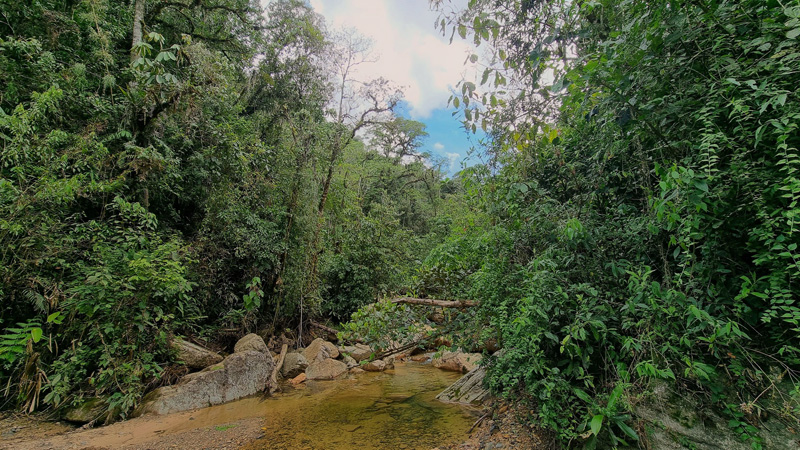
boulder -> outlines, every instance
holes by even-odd
[[[289,353],[285,356],[281,372],[282,376],[287,379],[296,377],[305,371],[309,364],[308,360],[300,353]]]
[[[721,416],[715,411],[700,403],[697,397],[680,392],[665,382],[657,382],[653,388],[651,397],[636,404],[633,411],[642,422],[647,433],[649,448],[666,450],[690,448],[700,450],[722,449],[731,450],[746,450],[751,448],[750,444],[741,440],[740,436],[729,427],[728,419]],[[763,441],[763,448],[781,450],[797,449],[800,436],[792,426],[788,426],[781,418],[771,415],[761,425],[761,430],[758,434]],[[790,397],[785,396],[780,399],[781,404]],[[770,404],[769,398],[761,398],[765,403]],[[781,386],[777,385],[777,390],[781,390]],[[800,406],[795,402],[794,407]]]
[[[172,343],[172,348],[177,351],[177,360],[182,361],[191,370],[198,370],[218,363],[224,360],[222,356],[205,348],[182,339],[175,339]]]
[[[352,351],[348,352],[355,361],[360,362],[366,359],[370,358],[374,351],[368,346],[364,344],[357,344],[352,347]]]
[[[229,356],[220,363],[209,367],[200,372],[187,375],[178,384],[159,388],[146,395],[138,409],[134,412],[134,416],[146,414],[167,414],[215,405],[255,394],[265,389],[275,363],[269,353],[248,350],[239,352]]]
[[[364,370],[370,372],[378,372],[386,370],[386,363],[382,360],[374,360],[360,367]]]
[[[259,335],[252,333],[245,336],[238,341],[235,345],[234,349],[234,353],[238,353],[248,351],[255,351],[267,354],[269,354],[268,348],[264,341]]]
[[[95,421],[105,421],[108,416],[108,412],[106,403],[103,399],[95,397],[87,400],[77,406],[67,409],[64,415],[64,419],[70,422],[84,424]]]
[[[347,367],[345,363],[331,358],[327,358],[323,359],[318,359],[312,362],[307,368],[305,373],[308,380],[331,380],[336,378],[347,372]]]
[[[385,364],[385,370],[393,370],[395,367],[395,358],[391,356],[383,359],[383,361]]]
[[[337,347],[341,355],[342,354],[351,354],[357,350],[358,349],[354,346],[350,346],[344,345],[346,346],[339,346]]]
[[[476,367],[463,376],[457,381],[435,397],[439,400],[448,403],[460,403],[470,405],[476,405],[484,403],[491,398],[489,391],[485,388],[483,384],[486,373],[486,367]]]
[[[323,360],[329,358],[336,358],[340,355],[337,347],[333,344],[320,338],[316,338],[303,352],[303,356],[311,363],[318,359]]]
[[[354,367],[349,370],[349,372],[352,374],[357,374],[364,373],[365,371],[359,367]]]
[[[473,353],[451,352],[444,352],[441,356],[432,360],[432,365],[435,367],[440,369],[465,373],[470,371],[476,367],[482,358],[482,354]]]
[[[348,369],[355,367],[356,367],[360,364],[347,354],[342,353],[344,354],[341,354],[342,358],[342,360],[346,365]]]

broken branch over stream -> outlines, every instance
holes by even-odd
[[[478,301],[470,300],[444,300],[426,299],[407,297],[399,297],[391,300],[392,303],[431,306],[447,308],[461,308],[474,307],[479,305]]]

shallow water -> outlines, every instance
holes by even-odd
[[[338,450],[351,449],[429,449],[443,444],[463,441],[475,418],[474,410],[462,406],[445,404],[433,399],[439,392],[459,378],[460,374],[443,371],[417,363],[398,363],[395,370],[378,373],[365,373],[342,380],[332,381],[307,382],[306,386],[265,400],[248,399],[224,405],[234,415],[239,408],[256,409],[262,412],[265,420],[263,438],[244,447],[249,450],[268,449]],[[214,418],[194,416],[205,422],[224,423],[226,414]],[[223,413],[218,409],[209,413]]]

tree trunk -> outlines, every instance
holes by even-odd
[[[134,10],[133,31],[133,35],[131,47],[131,62],[135,61],[138,57],[134,49],[135,46],[142,41],[143,35],[143,24],[145,8],[145,0],[135,0]]]
[[[433,306],[447,308],[459,308],[474,307],[479,305],[478,301],[468,300],[455,300],[449,301],[445,300],[425,299],[405,297],[400,297],[391,300],[392,303],[403,304],[407,304],[429,306]]]
[[[270,395],[278,390],[278,386],[277,375],[282,367],[288,348],[288,344],[283,344],[281,350],[280,354],[271,374],[270,381],[269,389]]]

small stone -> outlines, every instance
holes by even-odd
[[[293,385],[297,385],[302,383],[306,381],[307,380],[307,376],[305,373],[301,373],[289,381]]]

